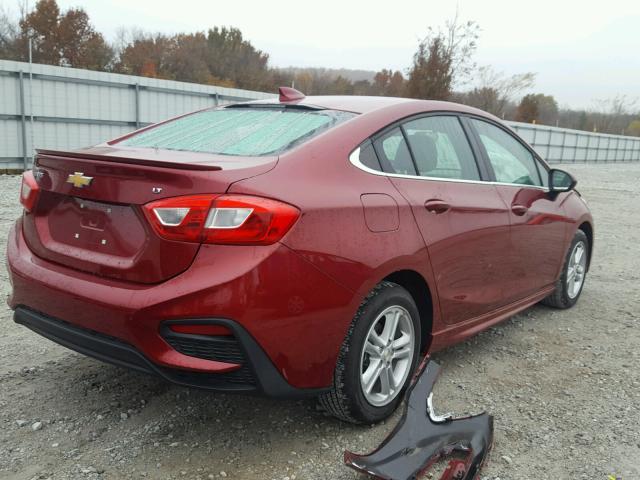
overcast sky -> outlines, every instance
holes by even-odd
[[[218,25],[236,26],[257,48],[269,52],[272,66],[315,66],[375,70],[390,68],[406,72],[417,44],[430,26],[437,27],[453,16],[457,7],[462,20],[475,20],[482,29],[476,56],[477,63],[491,65],[510,74],[530,71],[538,73],[535,91],[554,95],[561,105],[587,108],[593,106],[593,101],[620,95],[640,98],[640,2],[636,0],[599,1],[589,0],[437,0],[379,1],[342,0],[292,1],[192,0],[172,1],[148,0],[57,0],[62,7],[81,6],[87,10],[96,27],[113,41],[117,29],[122,26],[169,33],[202,30]],[[0,0],[5,5],[12,0]]]

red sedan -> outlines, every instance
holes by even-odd
[[[578,301],[590,263],[594,222],[572,176],[550,167],[523,141],[491,114],[446,102],[377,97],[308,97],[283,87],[279,100],[251,102],[200,111],[148,127],[99,146],[71,152],[39,151],[33,171],[24,173],[21,195],[24,213],[10,233],[7,256],[13,290],[9,299],[15,321],[60,344],[105,361],[158,375],[174,383],[220,391],[257,392],[275,396],[317,396],[328,411],[350,422],[374,422],[389,416],[399,403],[420,355],[461,341],[540,301],[558,308],[569,308]]]

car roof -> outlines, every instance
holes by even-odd
[[[425,100],[395,97],[344,95],[342,96],[307,96],[299,100],[287,101],[280,101],[275,98],[247,102],[247,104],[285,105],[296,105],[346,111],[363,114],[391,107],[406,106],[408,111],[449,111],[474,114],[497,120],[493,115],[478,109],[464,105],[451,102],[431,100]]]

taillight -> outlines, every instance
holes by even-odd
[[[39,194],[40,188],[36,181],[32,171],[23,172],[20,196],[20,201],[26,211],[31,212],[36,204]]]
[[[196,195],[163,199],[144,205],[145,215],[160,236],[172,240],[202,243],[244,245],[266,245],[274,243],[283,237],[299,217],[299,209],[288,204],[267,198],[245,195]]]

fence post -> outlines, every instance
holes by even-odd
[[[27,145],[26,122],[25,102],[24,79],[24,75],[22,70],[19,70],[19,82],[20,104],[21,129],[22,145],[22,152],[24,169],[26,172],[28,165]]]
[[[626,161],[627,152],[629,151],[629,144],[630,140],[628,137],[625,141],[625,149],[624,160]]]
[[[562,139],[560,155],[560,162],[563,162],[564,160],[564,155],[566,139],[567,132],[565,131],[563,131],[563,135]]]
[[[218,105],[219,107],[219,94],[216,92],[214,95],[214,100],[216,108]]]
[[[135,83],[135,123],[136,129],[140,129],[140,90],[139,83]]]

